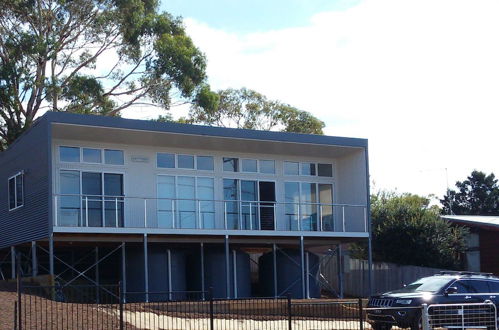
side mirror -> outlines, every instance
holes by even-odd
[[[445,295],[454,294],[458,292],[458,291],[457,287],[448,287],[445,291],[444,293]]]

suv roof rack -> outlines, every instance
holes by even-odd
[[[455,275],[474,276],[481,276],[490,277],[495,275],[492,273],[477,272],[465,271],[440,271],[438,275]]]

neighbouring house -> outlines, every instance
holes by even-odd
[[[47,112],[6,151],[0,154],[0,180],[5,186],[0,191],[0,277],[15,278],[17,267],[23,277],[45,276],[60,285],[81,284],[101,285],[121,282],[128,300],[154,300],[153,292],[197,290],[204,292],[211,286],[215,297],[279,296],[289,292],[295,297],[318,297],[320,293],[317,272],[321,256],[344,243],[370,239],[368,163],[367,140],[363,139],[213,127],[55,112]],[[257,264],[258,276],[251,276],[251,270]]]
[[[499,263],[497,243],[499,242],[499,216],[487,216],[465,215],[443,215],[441,218],[455,224],[461,225],[469,228],[470,232],[467,241],[468,246],[466,256],[467,270],[472,271],[493,273],[499,276]]]

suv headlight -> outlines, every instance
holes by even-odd
[[[398,299],[397,301],[396,299],[396,304],[406,305],[410,305],[412,301],[411,299]]]

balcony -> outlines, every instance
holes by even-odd
[[[54,195],[54,226],[61,231],[65,229],[74,232],[76,228],[83,228],[106,232],[114,228],[121,232],[127,232],[123,229],[162,229],[170,233],[196,230],[206,232],[222,231],[285,232],[364,233],[368,232],[366,205],[310,203],[231,200],[172,199],[164,198],[151,198],[116,196],[64,194],[65,195]]]

